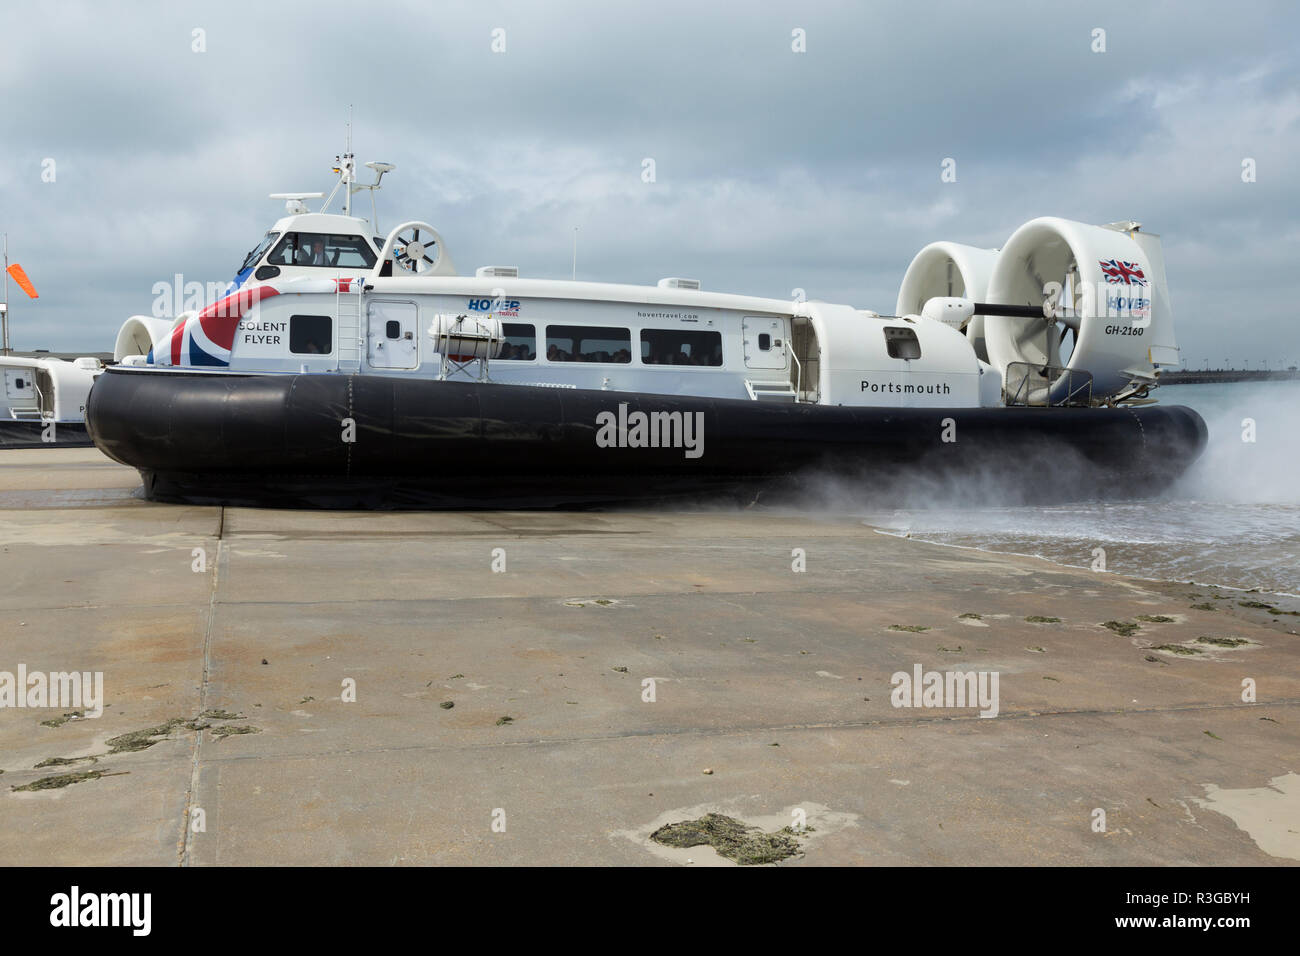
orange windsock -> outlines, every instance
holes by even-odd
[[[35,299],[39,297],[31,281],[19,264],[13,263],[8,266],[8,273],[15,281],[18,285],[30,298]]]

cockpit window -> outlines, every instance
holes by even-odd
[[[363,236],[349,235],[295,232],[285,234],[266,260],[268,264],[283,266],[288,265],[340,268],[372,268],[378,258]]]
[[[269,231],[258,244],[246,257],[240,267],[240,271],[250,268],[255,265],[266,251],[279,235],[279,233],[274,231]]]

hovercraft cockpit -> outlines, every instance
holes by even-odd
[[[390,163],[370,162],[365,165],[376,172],[374,183],[358,185],[354,180],[354,158],[350,152],[337,157],[333,170],[340,178],[319,212],[311,213],[304,200],[324,197],[324,193],[274,193],[269,198],[286,200],[286,217],[279,219],[246,256],[225,294],[271,281],[298,278],[333,279],[371,273],[383,256],[379,277],[397,274],[425,275],[429,274],[456,275],[448,257],[443,254],[441,238],[423,223],[408,223],[386,239],[378,235],[373,193],[380,188],[384,174],[397,168]],[[371,193],[372,215],[370,220],[351,215],[351,195],[364,190]],[[325,212],[341,188],[344,197],[342,215]],[[391,239],[392,249],[385,249]]]

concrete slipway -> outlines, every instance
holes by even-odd
[[[715,810],[773,830],[807,816],[802,853],[781,864],[1295,864],[1300,847],[1300,617],[1240,606],[1241,592],[1065,569],[1039,560],[949,549],[879,534],[855,519],[738,510],[577,513],[325,513],[156,505],[137,498],[138,476],[88,448],[0,451],[0,671],[103,671],[106,708],[98,719],[62,719],[67,709],[0,708],[0,864],[706,864],[722,862],[710,848],[664,849],[647,840],[657,826]],[[891,706],[891,675],[922,669],[998,672],[1000,714],[982,720],[975,709],[910,709]],[[1291,612],[1297,601],[1251,594],[1248,599]],[[1100,625],[1107,620],[1139,624],[1128,637]],[[1242,702],[1244,678],[1256,681],[1257,703]],[[794,548],[806,552],[807,571],[792,572]]]

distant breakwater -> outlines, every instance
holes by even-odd
[[[1294,368],[1283,370],[1204,370],[1164,371],[1159,375],[1160,385],[1276,381],[1293,381],[1300,380],[1300,371]]]

